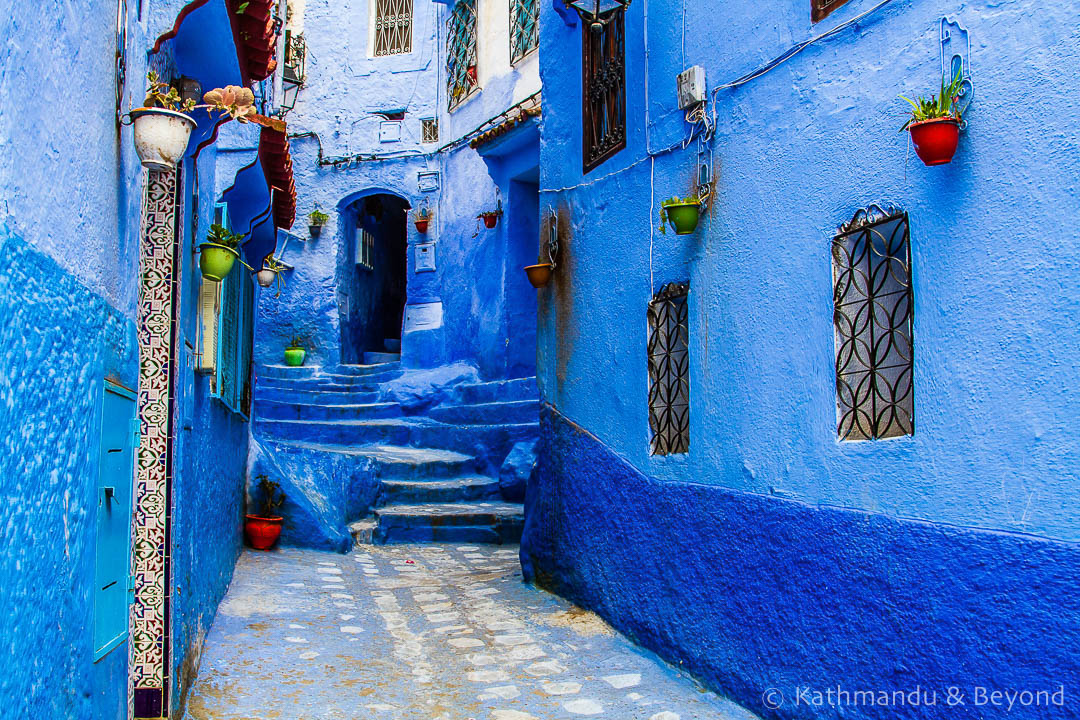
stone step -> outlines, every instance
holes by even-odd
[[[538,398],[538,393],[535,376],[516,379],[464,384],[457,386],[454,391],[454,399],[459,404],[480,404],[501,401],[534,400]]]
[[[254,397],[257,402],[262,399],[278,402],[289,402],[330,405],[339,404],[360,404],[377,402],[380,394],[376,391],[357,389],[343,390],[297,389],[276,387],[267,387],[260,384],[255,387]]]
[[[395,363],[400,361],[400,353],[378,352],[365,352],[363,356],[364,362],[373,364],[378,363]]]
[[[431,409],[428,414],[432,419],[451,424],[495,424],[539,422],[539,402],[534,399],[477,404],[455,405],[445,405]]]
[[[400,362],[390,362],[388,363],[364,364],[342,364],[328,368],[328,372],[332,374],[345,375],[362,376],[376,374],[382,372],[400,369]]]
[[[378,504],[382,506],[400,504],[423,503],[449,503],[499,499],[500,495],[499,483],[497,479],[484,476],[450,478],[440,480],[428,479],[420,480],[386,479],[381,480]]]
[[[388,505],[374,510],[377,523],[372,539],[377,543],[403,542],[462,541],[504,543],[514,543],[520,541],[524,515],[522,505],[502,502],[477,502],[473,503],[411,504]]]
[[[402,409],[398,403],[381,402],[361,403],[306,403],[282,401],[257,396],[255,400],[255,411],[258,417],[274,419],[307,420],[351,420],[373,418],[401,417]]]
[[[469,476],[477,472],[477,459],[472,456],[447,450],[429,448],[386,445],[363,445],[320,443],[275,439],[272,443],[289,448],[349,456],[373,465],[375,476],[381,479],[414,480],[428,478],[433,480]]]
[[[367,376],[396,371],[400,370],[400,363],[396,362],[361,365],[345,365],[325,366],[309,365],[294,367],[278,364],[264,364],[257,367],[256,373],[260,378],[291,379],[309,378],[320,375],[342,375],[354,377]]]
[[[255,417],[254,426],[255,433],[274,440],[340,445],[395,445],[452,450],[473,455],[478,448],[484,453],[479,459],[481,469],[492,463],[500,463],[516,442],[534,439],[539,435],[538,422],[484,425],[446,424],[420,417],[378,418],[361,420],[283,420]]]
[[[397,370],[367,375],[344,375],[320,373],[312,376],[295,378],[269,377],[260,376],[257,383],[264,386],[298,389],[325,389],[336,390],[359,389],[377,389],[382,384],[399,377],[401,373]]]
[[[377,526],[377,521],[373,518],[364,518],[349,523],[348,528],[354,542],[354,546],[372,545],[374,532]]]

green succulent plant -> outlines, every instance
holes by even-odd
[[[329,219],[329,215],[316,209],[311,212],[308,216],[311,225],[320,226],[325,225]]]
[[[961,111],[957,103],[960,95],[964,81],[962,71],[958,70],[952,81],[947,86],[943,76],[939,94],[928,98],[918,97],[915,101],[903,95],[899,96],[912,107],[911,116],[900,129],[901,132],[908,129],[913,123],[942,118],[952,118],[961,121]]]
[[[238,248],[241,241],[245,235],[238,233],[234,233],[220,224],[212,224],[207,234],[206,238],[206,242],[234,249]]]

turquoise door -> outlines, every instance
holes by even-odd
[[[99,659],[125,641],[128,630],[130,531],[133,504],[132,495],[137,434],[135,394],[125,388],[106,381],[103,393],[101,419],[98,480],[96,487],[96,543],[94,599],[94,660]]]

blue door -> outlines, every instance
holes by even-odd
[[[94,602],[94,656],[95,662],[125,641],[128,630],[130,530],[132,517],[135,450],[137,443],[136,405],[134,392],[106,380],[103,393],[101,419],[98,480],[96,487],[96,540]]]

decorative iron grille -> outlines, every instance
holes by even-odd
[[[306,43],[303,33],[298,34],[286,29],[283,77],[284,81],[297,85],[303,85],[305,78]]]
[[[477,50],[476,35],[477,29],[476,0],[459,0],[454,6],[447,23],[447,92],[449,109],[453,109],[472,93],[477,88]]]
[[[649,419],[652,436],[650,450],[653,455],[687,453],[689,446],[689,416],[688,283],[673,283],[665,286],[653,297],[648,306],[648,321]]]
[[[602,15],[601,29],[596,33],[590,23],[583,22],[583,166],[586,174],[626,146],[625,109],[624,13],[621,7]]]
[[[375,57],[412,52],[412,40],[413,0],[376,0],[374,28],[375,28]]]
[[[910,435],[914,432],[913,361],[913,309],[908,215],[900,210],[883,211],[878,205],[856,212],[852,220],[841,228],[832,241],[838,435],[841,440],[877,439]]]
[[[539,0],[510,0],[510,51],[511,63],[515,63],[527,54],[538,47],[539,37]]]
[[[836,9],[847,2],[849,0],[811,0],[811,16],[812,22],[817,22],[823,19]]]
[[[421,118],[421,143],[433,143],[438,142],[439,137],[438,118]]]

